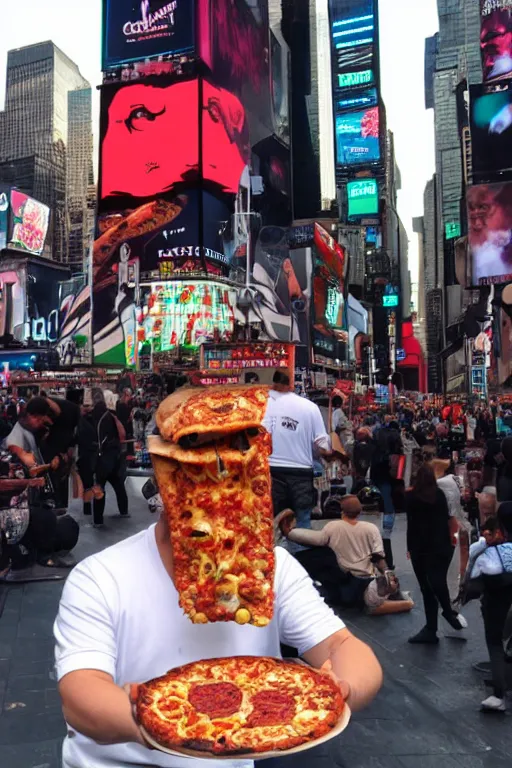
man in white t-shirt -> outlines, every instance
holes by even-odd
[[[163,515],[157,525],[87,559],[73,570],[65,585],[54,629],[56,641],[56,669],[68,731],[63,750],[63,768],[118,768],[160,766],[171,768],[221,768],[226,762],[194,760],[170,756],[148,749],[135,718],[127,686],[152,679],[177,666],[205,658],[251,655],[280,657],[280,642],[294,647],[310,665],[333,672],[352,710],[361,709],[373,699],[382,684],[381,668],[370,648],[354,637],[319,596],[303,568],[283,549],[277,549],[274,618],[265,629],[228,623],[196,625],[182,614],[173,580],[173,556],[167,523]],[[252,761],[241,758],[228,764],[233,768],[253,768]]]
[[[317,491],[314,487],[314,476],[313,465],[315,456],[329,457],[332,453],[331,442],[326,430],[320,410],[316,404],[291,392],[289,375],[277,370],[273,379],[273,387],[270,391],[264,425],[272,437],[272,454],[269,460],[272,478],[272,497],[275,517],[287,507],[294,510],[299,528],[311,528],[311,513],[316,504]],[[293,553],[303,548],[291,543],[288,548]]]

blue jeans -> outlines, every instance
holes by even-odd
[[[294,511],[298,528],[311,529],[311,515],[317,499],[317,492],[314,486],[313,471],[282,468],[272,468],[272,497],[275,516],[288,507]],[[285,547],[292,555],[306,548],[301,545],[288,541]]]
[[[384,513],[382,519],[382,533],[383,539],[390,539],[394,528],[396,514],[395,511],[392,496],[392,488],[391,483],[384,482],[386,483],[375,483],[382,496],[384,509]]]

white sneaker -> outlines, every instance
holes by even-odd
[[[481,703],[481,710],[484,712],[506,712],[506,705],[504,700],[492,695]]]
[[[468,624],[467,620],[465,618],[462,614],[458,613],[457,616],[457,618],[459,622],[463,629],[467,629],[469,625]]]

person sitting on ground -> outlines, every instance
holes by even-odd
[[[376,525],[358,520],[362,511],[362,504],[356,496],[349,496],[340,500],[341,520],[331,521],[320,531],[295,528],[295,517],[292,510],[285,510],[279,517],[277,522],[282,532],[289,540],[307,547],[327,547],[335,554],[339,570],[349,574],[360,582],[365,606],[370,614],[379,615],[409,612],[415,604],[409,598],[401,599],[398,581],[393,573],[387,570],[382,537]],[[309,553],[306,551],[297,556],[308,571]],[[309,573],[314,579],[316,574]]]

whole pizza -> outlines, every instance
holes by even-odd
[[[345,705],[338,687],[332,678],[306,666],[266,657],[234,657],[194,662],[172,670],[163,676],[140,686],[136,705],[138,721],[152,741],[164,748],[176,750],[192,750],[220,756],[287,750],[316,740],[330,732],[339,722]]]

